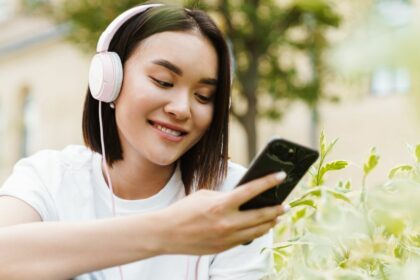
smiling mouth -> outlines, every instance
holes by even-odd
[[[161,131],[166,134],[177,137],[179,137],[183,136],[187,134],[186,132],[183,132],[171,129],[167,127],[163,126],[159,124],[157,124],[149,120],[148,119],[148,123],[154,127],[155,128]]]

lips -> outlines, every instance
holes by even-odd
[[[169,124],[156,121],[147,120],[149,121],[147,122],[164,135],[170,140],[176,141],[181,140],[183,136],[184,136],[188,133],[185,129]]]
[[[155,125],[156,128],[168,134],[170,134],[174,136],[181,136],[182,133],[178,131],[172,130],[165,127],[159,125]]]

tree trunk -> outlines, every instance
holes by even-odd
[[[247,153],[248,157],[247,161],[250,162],[256,154],[257,144],[257,129],[256,125],[257,111],[257,106],[256,97],[259,77],[258,72],[258,64],[261,53],[259,49],[259,42],[256,36],[252,35],[248,39],[244,39],[248,50],[248,57],[249,65],[242,73],[238,70],[238,76],[239,82],[242,86],[243,94],[247,101],[248,109],[244,115],[235,114],[234,110],[232,110],[233,114],[238,120],[245,130],[247,141],[247,147],[248,145]],[[219,1],[219,7],[226,19],[227,29],[227,35],[231,36],[235,31],[231,21],[231,17],[228,5],[228,1],[224,0]],[[260,4],[260,0],[253,0],[249,2],[253,5],[253,14],[250,14],[251,22],[254,26],[254,31],[257,30],[257,18],[256,13],[257,9]]]
[[[248,163],[252,160],[256,153],[257,145],[257,133],[256,120],[257,116],[256,107],[256,101],[255,94],[256,93],[248,95],[251,97],[248,100],[248,110],[246,114],[244,115],[242,124],[244,127],[247,137],[248,143],[248,150],[247,148],[248,154]]]

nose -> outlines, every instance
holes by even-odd
[[[164,107],[164,112],[179,120],[186,120],[190,118],[191,118],[191,111],[190,96],[188,91],[182,91],[184,92],[180,92],[177,94],[173,94],[169,99],[167,103]]]

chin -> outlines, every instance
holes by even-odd
[[[156,157],[150,160],[155,163],[157,165],[164,166],[168,166],[173,164],[181,157],[167,158],[169,157],[164,158],[160,157]]]

